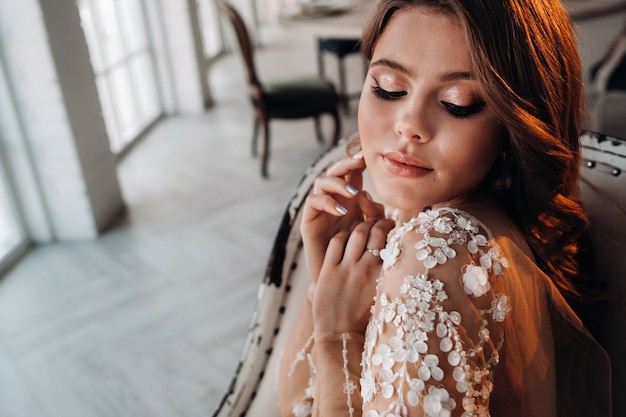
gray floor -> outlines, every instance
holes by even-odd
[[[238,61],[229,56],[218,62],[210,77],[218,105],[201,116],[170,118],[160,125],[120,163],[119,177],[128,209],[128,217],[96,241],[51,244],[34,250],[0,281],[0,417],[175,417],[209,416],[225,391],[238,362],[271,244],[284,208],[302,173],[324,148],[316,141],[312,121],[275,122],[272,126],[273,139],[269,181],[260,179],[258,162],[249,155],[252,115],[242,84],[244,77]],[[259,56],[259,69],[264,79],[293,74],[314,74],[316,70],[312,39],[284,37],[278,32],[268,31],[262,39],[264,46]],[[345,120],[344,133],[353,133],[354,117]],[[326,132],[331,132],[333,123],[325,119]]]
[[[243,85],[244,76],[238,61],[232,55],[219,61],[210,75],[217,105],[203,115],[172,118],[160,123],[119,165],[119,175],[129,214],[116,226],[96,241],[61,243],[38,247],[0,281],[0,417],[190,417],[210,415],[224,392],[237,364],[255,302],[256,293],[282,212],[302,173],[323,149],[315,140],[312,121],[276,122],[272,125],[273,139],[269,181],[260,180],[258,162],[250,157],[249,144],[252,116]],[[262,78],[267,78],[316,73],[313,39],[285,35],[279,29],[264,30],[258,64]],[[348,61],[352,89],[359,89],[361,73],[358,59]],[[353,114],[344,120],[344,135],[357,130]],[[333,62],[329,60],[329,74],[334,74]]]

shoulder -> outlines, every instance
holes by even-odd
[[[473,215],[459,209],[448,207],[426,210],[394,230],[381,254],[383,261],[383,270],[384,274],[400,275],[425,273],[430,276],[444,279],[451,274],[463,273],[467,293],[476,296],[481,295],[482,289],[473,285],[474,282],[480,282],[482,275],[501,275],[508,264],[506,257],[502,254],[490,227]],[[491,214],[490,220],[498,230],[513,230],[506,220]]]
[[[508,296],[499,291],[494,281],[505,279],[508,261],[501,252],[490,228],[477,218],[464,211],[448,207],[435,210],[427,210],[400,226],[391,234],[386,247],[381,253],[384,266],[367,335],[365,347],[364,401],[371,401],[374,408],[381,408],[377,393],[397,404],[422,405],[425,412],[434,397],[439,398],[442,407],[450,411],[462,405],[454,403],[463,397],[463,405],[487,411],[493,384],[493,371],[499,360],[499,352],[504,340],[503,323],[511,312]],[[390,387],[387,394],[385,382],[378,388],[376,378],[385,381],[411,380],[404,396],[395,397]],[[394,368],[393,363],[413,363],[415,366]],[[391,374],[389,370],[400,369],[396,374]]]
[[[385,248],[381,253],[383,260],[383,272],[379,282],[379,294],[385,299],[406,303],[427,299],[429,303],[428,310],[455,311],[467,318],[479,329],[484,318],[491,322],[502,323],[510,311],[509,295],[502,284],[507,279],[506,274],[509,264],[507,253],[503,253],[491,230],[477,218],[462,210],[446,207],[441,209],[424,211],[395,230],[391,235]]]

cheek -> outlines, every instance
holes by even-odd
[[[459,166],[464,166],[466,171],[475,174],[471,175],[474,181],[481,182],[491,169],[496,161],[500,156],[501,152],[500,139],[494,132],[489,132],[489,130],[485,130],[488,136],[477,138],[473,146],[470,147],[468,152],[463,156],[462,161],[459,161]]]
[[[359,101],[358,108],[357,119],[359,131],[363,132],[362,131],[369,128],[372,121],[372,114],[374,113],[372,100],[367,96],[368,92],[364,89],[361,94],[361,97]]]
[[[390,125],[389,123],[392,117],[390,106],[385,106],[385,103],[380,100],[373,97],[370,91],[364,89],[359,102],[357,120],[358,128],[363,146],[367,146],[367,142],[371,141],[375,138],[379,138],[384,137],[389,134]]]
[[[503,129],[495,122],[490,123],[488,128],[484,129],[485,135],[485,142],[483,145],[483,152],[485,164],[486,164],[491,168],[494,164],[501,156],[504,149],[504,142],[505,142]]]
[[[362,97],[360,101],[359,101],[357,117],[358,130],[360,137],[361,146],[364,153],[366,152],[372,139],[376,125],[373,121],[373,116],[374,112],[372,108],[371,102],[372,101]]]

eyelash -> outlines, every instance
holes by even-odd
[[[469,106],[459,106],[452,103],[441,101],[442,104],[453,117],[462,118],[470,116],[481,112],[485,106],[485,103],[481,101],[476,102],[476,103]]]
[[[481,112],[485,106],[485,102],[479,101],[469,106],[459,106],[449,102],[441,101],[441,103],[453,117],[464,118]],[[391,101],[396,100],[407,95],[407,91],[389,91],[385,90],[379,86],[376,85],[371,88],[374,95],[381,99]]]
[[[380,86],[376,85],[372,87],[372,91],[374,95],[381,99],[386,100],[395,100],[400,98],[403,96],[407,95],[407,91],[401,91],[393,92],[382,89]]]

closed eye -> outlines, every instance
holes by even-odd
[[[376,85],[371,87],[372,91],[376,97],[385,100],[396,100],[408,94],[406,91],[389,91],[385,90],[379,86]]]
[[[441,101],[442,104],[452,116],[460,118],[468,117],[474,114],[480,113],[485,107],[485,103],[481,101],[469,106],[462,106],[456,105],[452,103]]]

